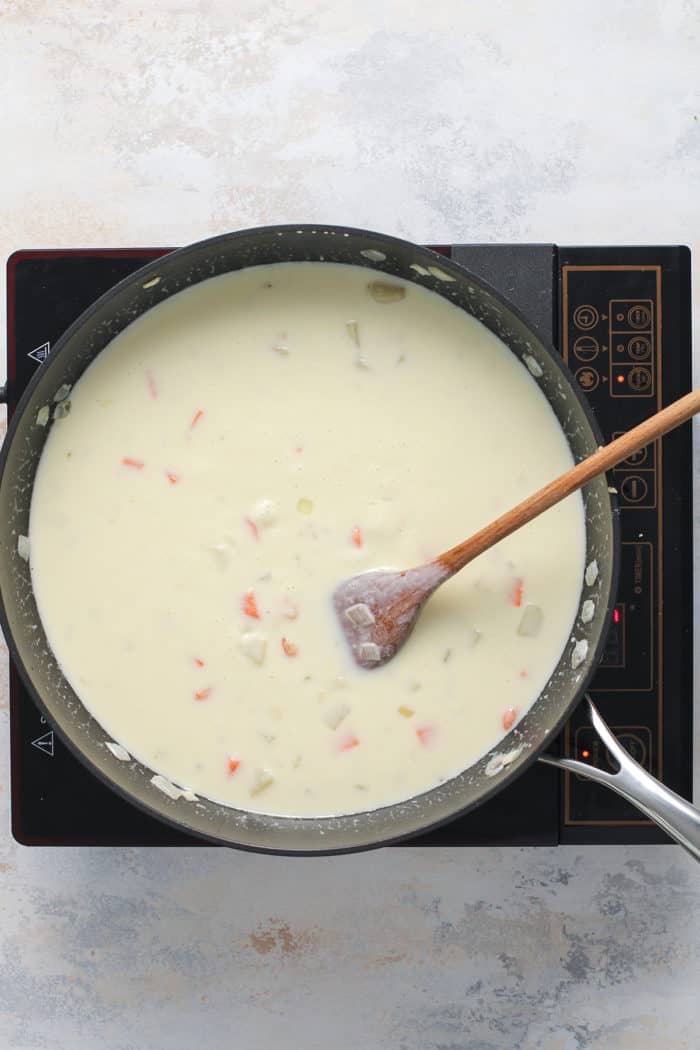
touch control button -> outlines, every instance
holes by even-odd
[[[632,359],[640,361],[648,359],[651,353],[651,341],[645,336],[636,336],[628,341],[628,353]]]
[[[623,461],[624,463],[633,467],[639,467],[645,462],[648,456],[648,447],[645,447],[633,453]]]
[[[620,492],[626,502],[635,504],[643,501],[646,497],[648,493],[648,483],[641,475],[635,474],[625,477],[620,486]]]
[[[595,359],[599,352],[600,348],[598,341],[592,336],[588,336],[584,335],[577,338],[573,346],[573,353],[580,361],[589,362]]]
[[[573,317],[574,325],[581,330],[587,330],[595,327],[599,320],[599,312],[593,305],[585,304],[578,307],[574,312]]]
[[[618,731],[616,735],[619,743],[629,753],[631,757],[641,765],[646,766],[648,757],[646,744],[638,733],[627,731]]]
[[[636,366],[629,370],[628,378],[628,384],[631,389],[636,392],[644,392],[648,391],[652,383],[652,376],[650,370],[644,367]]]
[[[627,320],[630,326],[635,329],[645,329],[649,327],[651,322],[651,310],[645,305],[638,304],[629,308],[627,315]]]
[[[584,725],[575,731],[573,757],[596,767],[616,771],[617,763],[598,737],[593,729]],[[651,768],[651,758],[652,740],[649,728],[645,726],[610,727],[618,742],[632,758],[647,769]]]
[[[594,391],[598,386],[600,382],[600,377],[597,371],[593,368],[585,366],[578,369],[575,374],[576,379],[583,390],[588,393]]]

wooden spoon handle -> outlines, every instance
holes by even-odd
[[[687,394],[596,452],[482,529],[467,540],[440,555],[436,561],[452,575],[478,556],[521,527],[584,486],[589,481],[613,467],[647,445],[688,420],[700,410],[700,388]]]

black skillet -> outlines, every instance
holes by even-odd
[[[561,358],[531,330],[515,308],[489,285],[455,263],[411,243],[372,232],[342,227],[281,226],[254,229],[220,236],[178,250],[143,267],[101,297],[68,329],[30,382],[14,414],[0,458],[0,619],[12,656],[34,700],[68,746],[87,767],[126,799],[179,829],[217,843],[260,851],[299,854],[334,853],[375,847],[420,833],[478,806],[522,773],[544,750],[582,697],[603,651],[615,597],[618,569],[618,512],[605,477],[594,480],[583,491],[586,513],[586,566],[596,565],[595,579],[584,591],[595,599],[598,612],[589,624],[576,624],[576,639],[588,641],[587,656],[572,670],[572,643],[568,645],[543,693],[499,748],[452,780],[406,802],[351,816],[312,819],[272,817],[232,809],[207,800],[171,799],[150,782],[154,772],[137,762],[121,762],[105,747],[106,734],[88,713],[62,674],[50,650],[38,616],[27,562],[18,555],[18,536],[27,534],[33,479],[49,428],[36,425],[37,414],[63,383],[74,384],[96,355],[137,316],[187,287],[220,274],[262,264],[308,260],[364,266],[372,274],[396,275],[434,291],[474,316],[498,336],[529,369],[553,408],[577,462],[603,442],[592,414]],[[592,711],[592,717],[621,768],[617,777],[545,755],[543,759],[609,782],[700,857],[700,825],[694,810],[660,785],[628,757]]]

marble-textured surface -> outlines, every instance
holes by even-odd
[[[18,247],[181,243],[227,229],[275,221],[334,221],[374,227],[419,240],[558,240],[562,242],[685,242],[700,247],[700,94],[697,74],[700,10],[697,0],[457,1],[167,0],[106,5],[93,0],[0,0],[0,77],[4,150],[0,172],[0,256]],[[677,848],[426,850],[404,848],[349,858],[293,861],[212,850],[25,850],[11,842],[8,827],[8,722],[4,648],[0,700],[0,956],[0,1046],[18,1050],[52,1047],[166,1050],[203,1046],[426,1050],[642,1050],[698,1047],[696,993],[700,964],[700,870]]]

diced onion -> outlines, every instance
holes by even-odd
[[[36,421],[38,425],[43,427],[46,426],[49,421],[50,415],[50,409],[48,405],[43,405],[39,410],[37,414]]]
[[[381,658],[381,652],[380,648],[377,644],[370,642],[361,643],[357,648],[357,650],[360,661],[365,662],[378,662]]]
[[[131,756],[127,750],[121,745],[115,742],[109,741],[105,741],[105,745],[115,758],[121,761],[129,761]]]
[[[57,403],[64,401],[68,396],[71,390],[71,384],[63,383],[58,389],[55,393],[53,399],[54,402]]]
[[[446,282],[455,282],[456,278],[439,267],[435,266],[429,266],[428,269],[430,274],[440,280]]]
[[[489,777],[497,775],[504,768],[503,755],[494,755],[489,761],[485,769],[485,775]]]
[[[524,747],[521,745],[503,754],[495,754],[489,761],[484,771],[486,776],[492,777],[500,772],[518,758]]]
[[[151,779],[151,783],[159,790],[173,800],[179,800],[181,792],[177,787],[164,777],[156,773]]]
[[[23,535],[19,535],[17,542],[17,553],[24,561],[29,561],[30,555],[30,541],[28,536]]]
[[[267,769],[261,768],[255,771],[253,783],[250,789],[250,796],[255,797],[272,785],[274,781],[274,777]]]
[[[375,624],[375,618],[369,606],[363,603],[359,603],[348,607],[345,611],[345,615],[350,622],[357,626],[367,626]]]
[[[70,412],[71,406],[70,400],[65,400],[57,404],[54,410],[54,420],[59,420],[68,416]]]
[[[340,725],[350,712],[351,709],[349,705],[344,703],[338,703],[329,708],[323,715],[323,720],[330,729],[335,730]]]
[[[368,248],[370,249],[364,249],[360,251],[360,255],[369,260],[375,262],[382,262],[386,260],[386,256],[385,253],[376,249]]]
[[[259,665],[263,663],[265,658],[267,643],[267,639],[263,634],[256,632],[249,632],[242,635],[239,642],[240,649],[250,660]]]
[[[482,632],[476,628],[470,628],[467,633],[466,644],[467,649],[473,649],[478,643],[482,637]]]
[[[345,326],[348,334],[351,339],[358,348],[360,345],[358,323],[356,320],[347,321]]]
[[[534,357],[528,354],[523,356],[523,361],[533,377],[538,378],[542,377],[543,373],[543,369]]]
[[[261,499],[255,503],[249,515],[251,520],[259,526],[265,527],[274,524],[277,518],[278,505],[274,500],[268,499]]]
[[[400,285],[394,285],[383,282],[371,282],[368,286],[368,290],[373,299],[378,303],[387,304],[396,302],[405,298],[406,294],[406,288]]]
[[[593,559],[586,568],[584,577],[586,585],[590,587],[597,581],[599,570],[597,560]]]
[[[540,607],[532,604],[526,605],[517,630],[518,634],[524,637],[536,637],[540,632],[543,620],[543,614]]]
[[[225,569],[229,562],[230,558],[230,547],[225,543],[220,543],[212,546],[209,550],[210,550],[218,568],[221,570]]]
[[[586,624],[592,621],[595,613],[595,602],[590,599],[586,599],[582,604],[580,616],[582,623]]]
[[[197,796],[189,789],[183,789],[178,787],[166,778],[157,773],[151,779],[151,783],[159,790],[174,801],[183,798],[188,801],[197,801]]]
[[[574,671],[582,664],[588,654],[589,644],[586,639],[582,639],[575,642],[571,657],[571,667]]]

